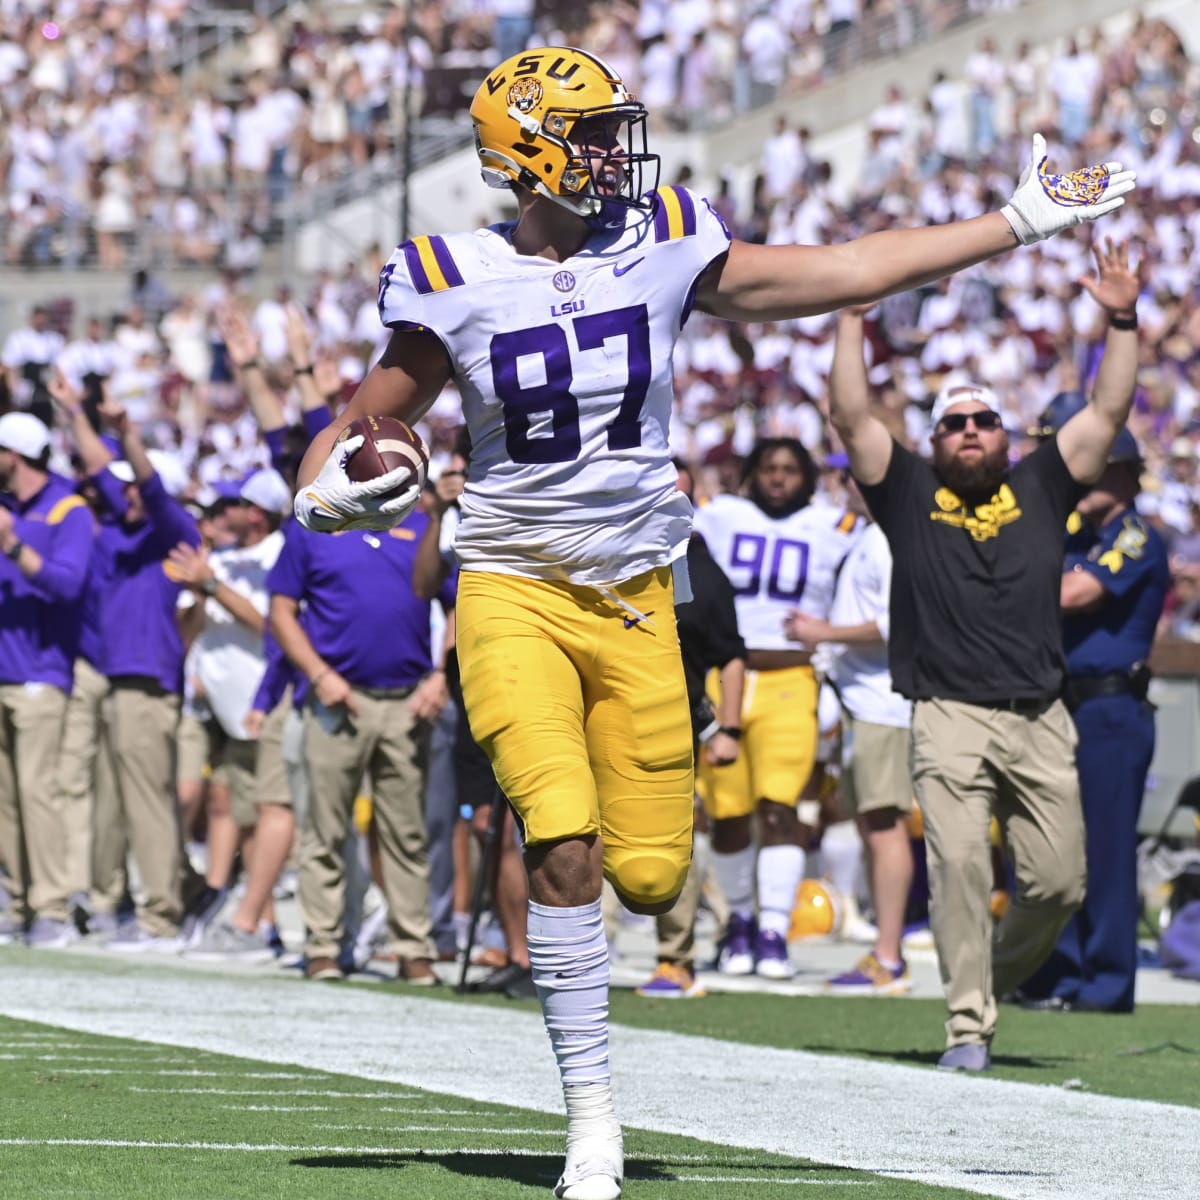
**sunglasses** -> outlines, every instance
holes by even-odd
[[[968,422],[973,422],[976,430],[994,430],[1002,427],[1002,419],[999,413],[989,410],[967,413],[952,413],[944,415],[939,424],[941,429],[950,433],[961,433],[966,429]]]

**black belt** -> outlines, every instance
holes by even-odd
[[[966,700],[961,702],[974,706],[1026,715],[1037,715],[1049,708],[1058,698],[1057,696],[1027,698],[1023,697],[988,700]]]
[[[351,686],[354,691],[363,693],[370,698],[380,700],[390,700],[407,699],[415,690],[416,684],[397,688],[381,688],[361,687],[352,684]]]
[[[1088,700],[1108,696],[1131,695],[1139,699],[1145,699],[1148,693],[1150,670],[1143,664],[1139,664],[1128,671],[1111,672],[1100,675],[1069,676],[1064,687],[1064,699],[1068,707],[1073,710]]]
[[[112,688],[117,689],[135,691],[146,695],[159,697],[174,694],[166,689],[154,676],[129,674],[108,676]]]

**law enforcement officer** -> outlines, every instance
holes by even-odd
[[[1049,960],[1020,990],[1026,1007],[1130,1012],[1134,1007],[1138,901],[1136,866],[1137,823],[1155,740],[1153,709],[1145,700],[1150,676],[1147,661],[1169,582],[1167,548],[1156,530],[1133,508],[1143,462],[1132,434],[1122,429],[1113,447],[1103,476],[1076,508],[1084,527],[1070,540],[1062,583],[1063,632],[1068,674],[1065,695],[1079,735],[1077,759],[1085,821],[1089,885],[1084,904],[1064,929]]]

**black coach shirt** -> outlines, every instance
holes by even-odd
[[[1049,698],[1060,693],[1064,675],[1060,605],[1065,521],[1086,489],[1073,481],[1054,439],[1050,439],[1015,466],[990,501],[970,507],[940,481],[929,463],[895,443],[886,477],[876,486],[860,485],[871,512],[886,535],[893,554],[889,663],[896,691],[913,700],[937,698],[979,702]]]
[[[694,536],[688,544],[687,564],[694,600],[676,605],[676,617],[689,703],[693,714],[705,691],[705,677],[710,668],[723,668],[735,658],[746,658],[746,648],[739,632],[732,585],[712,556],[702,539]]]

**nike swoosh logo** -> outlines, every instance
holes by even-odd
[[[636,626],[641,622],[642,618],[640,617],[631,617],[627,616],[623,618],[624,624],[624,628],[627,630]],[[647,618],[648,617],[653,615],[653,611],[646,614]]]
[[[644,261],[644,255],[627,264],[614,264],[613,269],[613,276],[620,277],[629,272],[641,262]]]

